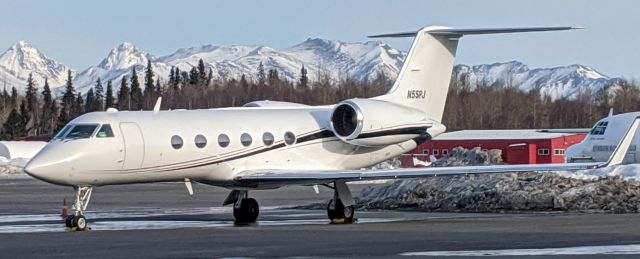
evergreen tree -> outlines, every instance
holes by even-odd
[[[207,73],[205,65],[203,61],[203,59],[199,59],[198,66],[197,65],[198,71],[199,80],[202,82],[206,82],[207,78]]]
[[[101,79],[99,78],[98,77],[96,84],[94,93],[95,97],[94,99],[96,103],[92,105],[94,106],[92,110],[93,111],[100,111],[104,110],[104,90]]]
[[[277,69],[273,68],[275,69],[270,69],[268,75],[268,85],[274,87],[278,85],[279,85],[280,81]]]
[[[114,100],[113,91],[112,80],[109,80],[107,84],[107,87],[105,101],[105,109],[111,108],[114,107]]]
[[[72,80],[71,70],[68,70],[68,76],[66,84],[66,89],[62,99],[63,103],[63,109],[67,110],[72,106],[75,99],[75,89],[73,85]]]
[[[23,116],[18,112],[16,108],[13,108],[3,126],[3,137],[9,140],[13,140],[17,137],[24,136],[26,130]]]
[[[92,112],[97,110],[98,108],[96,104],[96,99],[93,88],[91,88],[87,93],[84,106],[86,112]]]
[[[27,104],[27,109],[29,113],[33,113],[36,109],[37,105],[37,88],[36,88],[34,80],[32,76],[32,73],[29,73],[27,81],[27,86],[26,90],[25,97]]]
[[[10,100],[11,98],[11,104],[10,104],[12,109],[18,109],[19,105],[19,96],[16,88],[14,87],[12,87],[11,91],[11,95]]]
[[[48,79],[45,78],[45,82],[42,93],[41,91],[43,101],[42,110],[42,116],[40,122],[40,133],[43,134],[48,135],[52,134],[55,127],[55,123],[57,120],[57,108],[52,97],[51,91],[50,87],[48,83]]]
[[[48,79],[45,78],[45,82],[42,93],[44,104],[45,107],[49,107],[52,104],[53,100],[51,91],[50,87],[48,83]]]
[[[131,105],[130,105],[132,110],[142,110],[144,105],[143,98],[142,90],[139,82],[136,70],[134,65],[132,70],[131,83]]]
[[[58,128],[60,129],[67,124],[69,120],[76,116],[74,109],[75,94],[75,90],[73,85],[72,80],[71,70],[68,70],[68,75],[66,85],[66,89],[62,99],[62,105],[58,122]]]
[[[82,96],[82,93],[78,93],[74,103],[73,106],[73,117],[71,118],[74,118],[83,114],[84,112],[85,114],[84,100]]]
[[[264,66],[262,62],[260,62],[258,67],[257,70],[257,82],[259,87],[264,86],[266,83],[266,76]]]
[[[189,83],[192,85],[196,85],[200,82],[200,78],[198,70],[194,67],[192,67],[192,68],[189,72]]]
[[[156,99],[155,93],[154,79],[153,81],[154,74],[150,59],[148,61],[147,68],[145,76],[144,102],[144,109],[147,110],[152,108],[154,100]]]
[[[159,78],[157,78],[156,81],[154,93],[157,97],[163,96],[164,92]]]
[[[128,80],[126,76],[123,76],[121,80],[121,84],[120,89],[118,93],[117,104],[118,110],[130,110],[131,108],[131,94],[130,89],[128,85]]]
[[[298,83],[298,87],[304,89],[308,87],[308,81],[307,70],[303,65],[300,72],[301,73],[300,78]]]

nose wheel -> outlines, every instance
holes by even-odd
[[[92,191],[92,187],[76,187],[76,200],[73,206],[74,214],[70,215],[65,218],[65,226],[73,231],[84,231],[90,229],[87,225],[87,221],[84,215],[84,212],[89,203]]]

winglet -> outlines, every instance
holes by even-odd
[[[623,161],[631,144],[633,139],[635,136],[639,126],[640,126],[640,116],[635,118],[630,127],[618,144],[615,150],[612,154],[608,162],[602,166],[609,166],[620,165]]]

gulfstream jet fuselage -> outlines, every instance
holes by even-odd
[[[528,165],[405,169],[360,171],[365,168],[414,149],[418,145],[444,132],[446,128],[441,123],[459,38],[466,35],[541,31],[567,30],[573,27],[516,28],[492,29],[455,29],[431,25],[416,32],[379,35],[375,37],[416,37],[392,89],[384,95],[368,99],[349,99],[334,105],[322,106],[308,106],[300,104],[263,101],[251,103],[246,107],[202,110],[184,110],[160,111],[158,103],[153,111],[118,111],[114,109],[86,114],[74,119],[26,165],[25,171],[36,178],[55,184],[73,186],[77,192],[74,204],[75,214],[66,219],[66,226],[81,230],[86,228],[85,211],[94,186],[155,182],[184,181],[190,192],[193,181],[232,189],[223,204],[233,204],[235,220],[239,222],[255,222],[259,212],[258,202],[248,196],[248,190],[276,188],[292,184],[325,186],[334,189],[334,198],[329,201],[327,211],[330,219],[351,222],[354,217],[353,208],[354,202],[346,182],[364,180],[426,177],[440,175],[586,169],[620,163],[617,151],[607,163],[578,163],[566,165]],[[626,151],[625,136],[619,148]],[[636,120],[631,127],[636,129],[640,122]]]

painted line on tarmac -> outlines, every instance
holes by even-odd
[[[629,245],[617,245],[595,246],[584,246],[557,248],[525,249],[486,250],[473,250],[451,251],[436,251],[414,252],[409,252],[398,254],[402,256],[427,256],[440,257],[451,256],[460,257],[509,256],[537,256],[560,255],[640,255],[640,244],[631,244]]]

